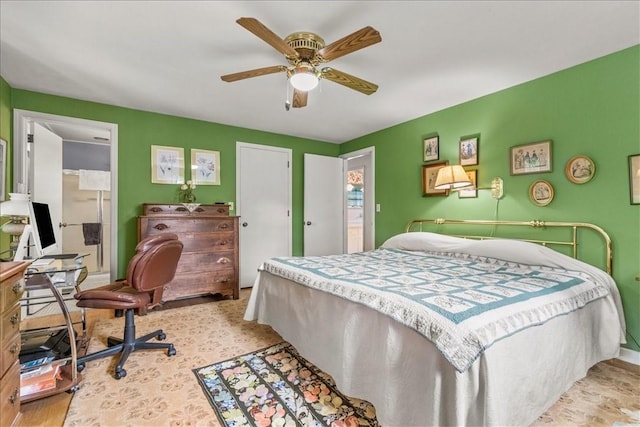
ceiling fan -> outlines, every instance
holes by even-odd
[[[329,67],[317,68],[320,64],[333,60],[381,41],[381,37],[378,31],[369,26],[365,27],[326,46],[324,40],[315,33],[307,32],[296,32],[282,39],[255,18],[243,17],[235,21],[284,55],[289,65],[278,65],[245,71],[221,76],[222,81],[229,82],[281,72],[285,72],[293,89],[292,104],[293,108],[299,108],[307,105],[308,92],[316,87],[320,79],[326,79],[368,95],[372,94],[378,89],[377,85],[341,71]],[[285,106],[287,111],[291,105],[291,100],[287,99]]]

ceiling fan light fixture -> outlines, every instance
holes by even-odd
[[[317,87],[319,82],[319,78],[314,68],[310,65],[300,65],[293,69],[290,73],[289,82],[296,90],[305,91],[305,92],[310,91]]]

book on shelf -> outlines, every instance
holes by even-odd
[[[50,363],[21,373],[20,378],[20,396],[26,396],[37,392],[55,389],[57,384],[57,380],[62,379],[60,371],[60,365],[55,363]]]

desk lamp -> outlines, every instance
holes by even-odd
[[[29,214],[29,205],[30,197],[28,194],[16,193],[9,193],[10,199],[0,204],[0,217],[9,217],[9,220],[0,227],[0,230],[10,235],[10,241],[9,252],[13,254],[17,253],[19,246],[19,241],[24,232],[28,222]]]

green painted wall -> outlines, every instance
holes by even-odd
[[[612,238],[614,251],[614,275],[622,295],[630,338],[627,347],[638,350],[640,338],[640,283],[635,278],[640,275],[640,205],[629,205],[628,155],[640,153],[640,46],[636,46],[593,61],[350,141],[341,145],[341,154],[375,145],[376,169],[376,203],[381,204],[381,212],[376,215],[376,245],[392,235],[402,231],[409,220],[416,218],[432,218],[485,219],[497,217],[502,220],[530,220],[591,222],[602,226]],[[478,167],[478,187],[487,187],[494,176],[501,176],[505,182],[505,197],[496,204],[487,191],[480,191],[478,199],[459,199],[455,193],[448,197],[422,197],[421,186],[422,146],[424,137],[434,133],[440,136],[440,160],[458,163],[458,142],[462,136],[480,134]],[[509,147],[548,139],[553,141],[553,170],[549,173],[514,176],[509,175]],[[596,174],[590,182],[580,185],[568,182],[564,170],[566,162],[577,153],[589,156],[596,163]],[[528,189],[531,183],[540,178],[548,181],[555,187],[555,198],[547,207],[538,207],[529,202]]]
[[[12,189],[11,185],[12,181],[11,173],[12,157],[11,143],[12,127],[11,98],[11,88],[4,79],[0,75],[0,138],[7,142],[6,164],[7,166],[4,172],[5,188],[4,200],[8,200],[8,194]],[[9,237],[4,233],[0,233],[0,252],[9,247]],[[7,220],[3,218],[0,224],[4,224]],[[5,253],[0,256],[6,256]]]
[[[118,124],[118,256],[119,276],[123,274],[137,241],[137,217],[141,212],[141,204],[147,202],[177,202],[177,185],[151,184],[151,145],[184,147],[186,157],[191,147],[219,151],[221,160],[221,186],[200,186],[195,190],[200,203],[211,203],[215,201],[235,201],[236,177],[235,173],[236,151],[236,141],[288,148],[292,149],[293,203],[293,254],[302,254],[303,154],[307,152],[321,155],[338,156],[339,146],[335,144],[258,131],[242,128],[89,102],[16,89],[12,89],[12,108],[114,123]]]

